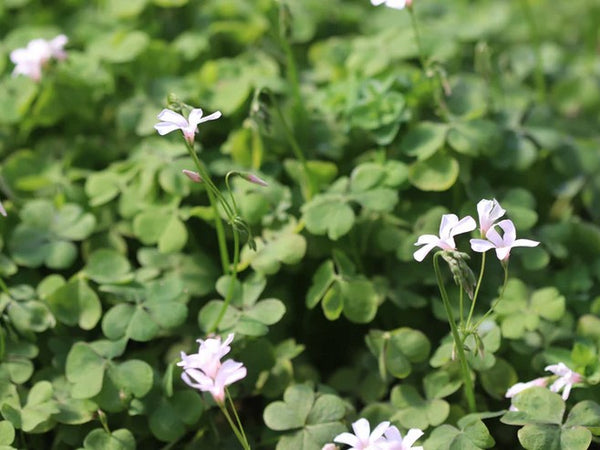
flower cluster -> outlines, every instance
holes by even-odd
[[[509,218],[496,223],[506,212],[495,199],[491,200],[482,199],[477,206],[481,239],[470,239],[471,249],[476,252],[484,252],[494,249],[499,260],[504,263],[508,261],[511,249],[515,247],[536,247],[540,242],[527,239],[516,239],[516,230],[513,222]],[[454,236],[473,231],[477,226],[475,221],[470,215],[459,220],[455,214],[447,214],[442,216],[439,232],[439,236],[427,234],[419,237],[415,245],[423,247],[414,252],[414,259],[421,262],[433,248],[438,247],[444,250],[456,250]],[[502,230],[502,235],[497,231],[496,226]]]
[[[222,116],[220,110],[207,116],[203,117],[203,110],[199,108],[193,108],[189,114],[187,120],[183,115],[168,109],[164,109],[158,114],[158,118],[161,122],[157,123],[154,127],[161,136],[169,133],[178,129],[182,131],[185,139],[191,146],[194,142],[194,139],[197,127],[200,123],[218,119]]]
[[[371,432],[369,423],[366,419],[362,418],[352,424],[354,434],[346,432],[342,433],[334,438],[334,442],[345,444],[350,446],[349,450],[423,450],[423,446],[418,446],[414,447],[413,445],[424,433],[418,429],[410,429],[403,438],[396,426],[391,426],[389,421],[385,421],[376,426],[374,430]],[[322,450],[333,450],[337,448],[333,443],[327,443]]]
[[[221,358],[229,352],[230,348],[229,344],[233,341],[234,335],[232,332],[223,343],[220,337],[203,340],[199,338],[197,341],[200,345],[197,353],[188,355],[181,351],[181,361],[176,364],[183,368],[182,378],[185,383],[192,387],[204,392],[210,392],[217,403],[223,404],[225,397],[225,387],[244,378],[248,372],[242,363],[230,359],[221,363]]]
[[[573,385],[583,381],[583,376],[567,367],[564,363],[560,362],[556,364],[546,366],[544,370],[551,372],[558,377],[549,387],[550,391],[557,393],[562,392],[562,396],[563,400],[567,400]],[[526,382],[521,382],[514,385],[508,389],[505,395],[506,398],[512,398],[519,393],[534,386],[546,387],[550,381],[550,377],[542,377]],[[511,406],[511,410],[517,410],[515,406]]]
[[[67,57],[64,47],[68,41],[68,38],[62,34],[48,41],[44,39],[35,39],[29,42],[25,48],[20,48],[13,50],[10,54],[10,59],[15,65],[12,75],[15,76],[20,74],[30,78],[35,81],[40,81],[42,73],[42,67],[52,58],[59,60],[63,60]]]

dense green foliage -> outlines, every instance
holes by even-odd
[[[0,44],[0,200],[9,214],[0,219],[0,362],[0,448],[100,449],[167,448],[227,449],[240,447],[210,397],[193,391],[180,380],[179,351],[195,352],[197,338],[206,337],[227,299],[231,301],[216,331],[236,334],[231,354],[246,365],[249,375],[230,389],[253,449],[318,450],[358,417],[424,430],[424,449],[526,448],[584,450],[600,431],[600,100],[600,4],[593,0],[554,2],[547,0],[413,0],[420,37],[417,41],[409,12],[372,6],[368,0],[4,0],[0,2],[0,29],[6,32]],[[442,214],[476,215],[475,205],[482,198],[497,198],[517,227],[518,235],[541,241],[540,247],[513,251],[504,297],[475,342],[467,341],[467,356],[474,375],[478,414],[469,414],[430,257],[419,264],[413,259],[414,243],[424,233],[437,233]],[[226,197],[225,174],[232,170],[253,172],[269,182],[266,188],[232,176],[229,183],[240,214],[255,236],[256,250],[242,238],[237,280],[232,279],[219,248],[205,186],[182,176],[181,169],[195,170],[180,132],[159,137],[153,127],[170,97],[224,117],[201,125],[196,140],[199,156]],[[10,52],[36,38],[51,38],[62,33],[68,36],[67,60],[48,63],[39,82],[11,74]],[[562,361],[586,379],[566,401],[548,389],[532,388],[513,400],[520,410],[509,412],[504,394],[511,385],[545,375],[544,366]],[[491,252],[475,315],[481,315],[499,294],[504,272]],[[446,287],[454,302],[460,294],[445,267]],[[235,244],[230,225],[224,224],[231,255]],[[472,271],[479,273],[480,254],[471,254]],[[456,240],[460,250],[468,251],[467,238]]]

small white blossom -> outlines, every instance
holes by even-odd
[[[232,332],[223,343],[219,337],[206,339],[207,340],[197,339],[200,344],[198,353],[188,355],[181,351],[181,361],[176,364],[183,368],[182,378],[185,383],[192,387],[205,392],[210,392],[215,400],[219,403],[224,402],[225,391],[225,387],[245,377],[248,372],[242,363],[229,359],[221,363],[220,359],[230,351],[230,344],[235,336]]]
[[[350,445],[349,450],[385,450],[385,439],[383,435],[390,425],[390,421],[385,421],[381,423],[371,432],[369,423],[366,418],[361,418],[352,424],[354,434],[347,432],[341,433],[334,438],[334,442]]]
[[[164,135],[176,130],[181,130],[186,140],[189,144],[193,144],[197,126],[202,123],[220,118],[222,114],[218,111],[207,116],[203,117],[203,110],[199,108],[194,108],[190,113],[187,120],[183,115],[168,109],[163,109],[157,116],[161,122],[157,123],[154,127],[160,135]]]
[[[12,72],[13,76],[22,75],[29,77],[35,81],[40,81],[43,67],[51,58],[62,60],[66,58],[66,54],[64,47],[68,41],[68,38],[62,34],[49,41],[42,39],[35,39],[29,42],[26,47],[13,50],[10,54],[10,59],[16,65]]]
[[[564,363],[560,362],[561,363],[546,366],[544,370],[552,372],[554,374],[560,377],[550,386],[550,390],[557,393],[562,390],[562,396],[563,400],[567,400],[570,394],[571,389],[573,385],[582,381],[583,376],[578,373],[573,371],[567,367]]]
[[[387,450],[423,450],[423,446],[413,446],[414,443],[424,434],[422,430],[415,428],[410,429],[403,438],[400,432],[395,426],[390,426],[385,432],[386,443],[384,448]]]
[[[455,214],[447,214],[442,216],[439,232],[439,237],[434,235],[426,234],[419,237],[415,245],[422,245],[424,246],[413,253],[414,259],[421,262],[433,248],[438,247],[444,250],[456,250],[456,245],[454,240],[454,236],[474,230],[476,227],[476,222],[471,216],[467,216],[459,220]]]
[[[477,205],[481,235],[485,236],[488,230],[494,225],[495,221],[502,217],[506,212],[495,199],[492,200],[482,199]]]
[[[507,391],[505,395],[506,398],[512,398],[519,393],[525,390],[535,386],[546,387],[548,383],[548,379],[545,377],[540,377],[542,378],[537,378],[528,382],[520,382],[510,387]]]
[[[470,239],[472,249],[477,252],[485,252],[491,249],[495,249],[497,257],[501,261],[506,262],[509,258],[511,249],[515,247],[534,247],[540,244],[539,242],[527,239],[516,239],[516,230],[512,221],[507,219],[500,222],[489,229],[486,234],[487,240],[479,239]],[[500,227],[504,232],[502,237],[496,230],[495,226]]]

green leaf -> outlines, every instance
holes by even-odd
[[[313,406],[314,398],[314,394],[308,385],[301,384],[292,386],[285,390],[283,401],[277,401],[270,404],[265,408],[263,415],[265,423],[271,430],[282,431],[303,427]]]
[[[8,420],[0,421],[0,446],[9,446],[13,443],[15,436],[15,430],[12,424]]]
[[[126,393],[130,393],[134,396],[140,398],[147,394],[152,387],[153,381],[153,371],[151,366],[147,363],[143,361],[134,359],[130,359],[110,369],[110,374],[118,388]]]
[[[433,399],[427,400],[423,399],[412,385],[405,384],[396,386],[392,389],[391,396],[391,402],[397,411],[390,419],[397,420],[404,428],[418,428],[424,430],[430,426],[437,426],[445,421],[450,411],[450,406],[446,401],[439,399]]]
[[[352,280],[339,282],[340,288],[340,292],[343,298],[343,314],[351,321],[357,323],[367,323],[372,321],[376,315],[380,297],[371,281],[364,279],[356,279]]]
[[[177,391],[170,397],[161,397],[158,405],[152,408],[149,419],[149,424],[150,430],[154,436],[165,442],[173,442],[185,434],[186,430],[193,427],[197,422],[201,416],[204,410],[204,403],[199,395],[191,395],[187,389],[186,391]]]
[[[459,165],[456,159],[444,154],[438,153],[428,159],[413,163],[409,168],[409,179],[412,185],[423,191],[444,191],[450,189],[457,180],[459,172]]]
[[[130,281],[131,277],[130,274],[131,266],[127,258],[115,250],[107,248],[103,248],[95,251],[91,254],[84,269],[85,274],[91,279],[98,283],[120,283]]]
[[[327,260],[323,263],[322,263],[314,274],[312,279],[312,283],[306,295],[306,306],[310,309],[314,308],[323,297],[336,278],[335,273],[334,264],[332,260]]]
[[[354,225],[355,215],[351,207],[344,202],[344,199],[337,196],[328,196],[322,195],[317,197],[302,206],[303,217],[308,231],[314,234],[319,235],[327,234],[330,239],[335,241],[349,232]]]
[[[569,413],[567,419],[564,424],[565,427],[572,427],[576,426],[593,427],[593,428],[600,427],[600,404],[590,400],[586,400],[576,404]]]
[[[65,374],[69,382],[73,384],[71,393],[74,398],[83,399],[92,397],[99,393],[102,388],[107,361],[91,347],[85,343],[79,342],[74,344],[67,356],[65,370]]]
[[[88,330],[94,328],[100,319],[102,313],[102,309],[100,301],[94,290],[90,288],[86,281],[80,277],[76,276],[64,284],[59,287],[47,297],[47,301],[53,313],[59,321],[67,325],[72,326],[78,325],[81,329]]]
[[[515,411],[508,411],[501,419],[502,422],[512,425],[525,425],[529,423],[545,423],[559,425],[561,424],[565,408],[565,403],[559,395],[541,387],[532,387],[521,392],[513,398],[513,405],[519,410]]]
[[[561,295],[557,289],[553,287],[548,287],[539,289],[532,293],[530,301],[532,309],[545,319],[554,322],[560,320],[563,316],[565,312],[565,297]]]
[[[419,122],[415,127],[411,128],[402,141],[401,145],[401,149],[406,155],[416,157],[420,161],[428,159],[443,147],[448,129],[446,124],[430,122]]]
[[[103,429],[93,429],[86,437],[83,443],[83,450],[136,450],[136,442],[132,433],[126,429],[118,429],[111,433],[106,431]]]

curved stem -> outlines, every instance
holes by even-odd
[[[248,445],[248,441],[242,424],[232,399],[227,389],[225,389],[226,396],[232,410],[238,426],[239,431],[240,431],[245,443]]]
[[[475,307],[476,302],[478,297],[479,290],[482,282],[483,276],[485,270],[486,252],[482,253],[482,258],[479,276],[478,279],[470,309],[466,324],[466,328],[469,329],[470,324]]]
[[[476,412],[476,406],[473,382],[461,339],[454,319],[451,307],[445,287],[442,278],[438,260],[441,252],[437,252],[434,256],[433,261],[436,278],[442,299],[443,304],[447,315],[458,357],[461,368],[464,385],[464,390],[468,405],[469,411],[472,413]]]
[[[246,440],[244,435],[240,431],[236,425],[233,421],[224,403],[218,403],[219,407],[226,418],[232,430],[240,443],[245,450],[250,450],[250,447]]]

